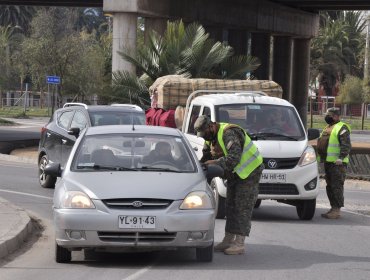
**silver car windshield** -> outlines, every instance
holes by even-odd
[[[218,106],[216,110],[216,117],[218,121],[235,124],[239,125],[247,131],[249,135],[254,137],[254,140],[269,140],[274,139],[292,141],[302,140],[306,137],[301,123],[297,113],[293,107],[262,104],[232,104],[226,105]]]
[[[107,135],[96,135],[88,136],[81,142],[73,160],[72,169],[76,171],[98,172],[103,171],[143,171],[148,172],[152,171],[171,172],[196,172],[195,162],[192,155],[187,147],[185,142],[179,137],[163,135],[139,135],[117,134],[109,134]]]

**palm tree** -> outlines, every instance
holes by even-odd
[[[28,32],[29,28],[32,18],[35,13],[36,9],[32,6],[25,6],[5,5],[0,5],[0,25],[3,26],[9,26],[7,25],[21,27],[25,33]]]
[[[129,50],[122,50],[120,54],[122,58],[136,66],[139,77],[124,71],[118,71],[113,74],[113,86],[116,96],[123,95],[142,105],[149,101],[148,88],[157,78],[165,75],[176,74],[194,78],[212,78],[245,79],[246,73],[255,70],[260,64],[257,58],[250,56],[235,56],[232,47],[209,38],[209,35],[202,26],[196,23],[191,24],[186,27],[181,20],[174,22],[168,22],[165,34],[162,36],[154,32],[150,34],[148,42],[138,48],[136,52]]]
[[[360,12],[337,12],[333,14],[327,13],[321,13],[321,20],[322,26],[320,27],[319,34],[312,42],[311,49],[311,79],[313,80],[319,77],[319,82],[323,85],[326,95],[332,95],[332,90],[338,79],[342,81],[347,74],[355,73],[359,73],[362,67],[360,57],[364,42],[362,31],[365,25],[362,21],[362,17]]]

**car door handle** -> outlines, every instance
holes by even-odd
[[[48,132],[46,133],[47,137],[50,137],[51,135],[52,134]]]
[[[198,151],[198,147],[196,146],[192,148],[195,150],[193,151]]]
[[[67,142],[67,140],[63,139],[62,140],[62,144],[66,144]]]

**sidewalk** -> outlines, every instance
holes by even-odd
[[[17,249],[21,247],[24,242],[33,229],[32,222],[29,216],[26,211],[13,205],[6,200],[0,197],[0,259],[6,256]]]

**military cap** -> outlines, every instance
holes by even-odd
[[[328,108],[326,114],[331,113],[333,113],[335,115],[340,116],[340,109],[335,107],[330,107],[332,108]]]
[[[204,135],[204,130],[206,130],[212,122],[209,117],[205,115],[202,115],[198,117],[194,124],[194,128],[197,133],[198,138],[199,137],[203,137]]]

